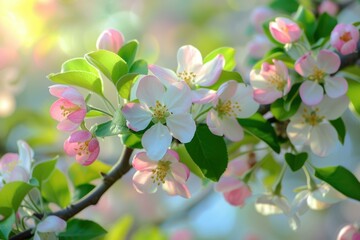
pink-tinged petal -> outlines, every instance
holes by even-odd
[[[210,102],[214,101],[217,97],[216,91],[211,89],[199,88],[200,89],[192,90],[191,93],[191,98],[193,103],[202,104],[210,103]]]
[[[289,138],[291,142],[295,145],[302,145],[308,142],[310,132],[312,127],[310,125],[303,123],[305,122],[301,120],[299,121],[291,120],[287,127],[286,131]]]
[[[226,192],[234,190],[242,186],[243,184],[241,181],[236,178],[232,177],[226,177],[222,176],[217,183],[216,183],[214,187],[215,191],[220,192]]]
[[[88,144],[88,148],[90,152],[92,152],[96,150],[98,147],[99,149],[99,143],[97,139],[95,138],[93,138],[93,140],[92,138]]]
[[[69,101],[75,105],[82,106],[80,107],[85,108],[85,102],[84,97],[74,88],[70,87],[64,91],[61,95],[61,98],[63,98]]]
[[[203,65],[196,79],[195,80],[195,84],[199,84],[198,85],[207,87],[212,85],[216,83],[219,78],[225,64],[225,61],[223,55],[219,55],[215,57],[215,58],[208,62]]]
[[[208,126],[210,131],[215,135],[222,136],[224,135],[224,131],[222,123],[215,110],[211,109],[208,113],[207,115],[206,122]]]
[[[135,169],[139,171],[145,171],[149,170],[154,169],[157,167],[157,162],[150,160],[147,155],[146,152],[139,152],[134,156],[132,164]]]
[[[172,138],[168,129],[168,128],[160,123],[157,123],[145,132],[142,138],[142,144],[147,153],[149,159],[154,160],[159,160],[163,158],[169,147],[171,143]]]
[[[62,85],[58,84],[57,85],[53,85],[49,87],[49,90],[50,94],[56,97],[60,98],[62,97],[62,93],[66,90],[70,88],[70,87],[66,85]]]
[[[74,132],[70,135],[69,139],[69,143],[84,142],[92,138],[92,134],[88,131],[84,130],[81,130]]]
[[[65,99],[59,99],[52,104],[50,108],[50,114],[52,118],[58,121],[63,121],[61,120],[66,119],[66,114],[64,117],[63,112],[63,108],[67,109],[72,108],[77,106],[73,104],[72,103]]]
[[[334,99],[324,96],[324,98],[322,102],[318,105],[319,111],[319,115],[324,116],[328,120],[334,120],[340,117],[341,117],[348,107],[349,103],[349,98],[345,95],[338,98]]]
[[[30,169],[26,169],[23,167],[18,165],[13,169],[8,178],[5,178],[6,182],[10,182],[19,181],[28,182],[28,181],[30,178]]]
[[[269,27],[270,32],[274,39],[279,42],[283,44],[290,43],[291,41],[291,39],[289,35],[284,32],[280,30],[275,22],[270,22]]]
[[[10,172],[13,170],[14,166],[18,165],[19,159],[19,155],[15,153],[5,153],[0,159],[0,175],[4,175],[6,172]]]
[[[347,225],[343,227],[338,234],[337,239],[338,240],[360,240],[355,238],[356,237],[360,237],[359,235],[360,231],[359,230],[356,226],[352,225]],[[357,236],[355,235],[356,233],[357,235]]]
[[[175,151],[171,149],[169,149],[166,154],[164,160],[167,160],[173,162],[179,162],[179,154]]]
[[[189,175],[188,173],[189,171],[186,165],[180,162],[173,162],[171,165],[171,173],[175,180],[176,181],[180,183],[185,184],[185,183],[188,179]]]
[[[308,105],[311,106],[319,104],[323,98],[323,88],[317,83],[312,81],[308,81],[308,80],[304,82],[303,82],[300,87],[300,96],[303,102]]]
[[[244,133],[243,129],[238,122],[236,118],[224,117],[221,119],[221,123],[223,126],[224,136],[230,140],[236,142],[236,141],[240,141],[244,137]]]
[[[157,188],[157,184],[155,183],[153,183],[153,179],[151,178],[153,175],[151,171],[138,171],[134,174],[133,179],[133,185],[136,191],[140,193],[152,193],[156,192]]]
[[[198,71],[202,64],[202,57],[200,51],[194,47],[190,45],[185,45],[187,46],[183,46],[178,50],[177,55],[178,66],[177,71],[179,73],[184,72],[182,71],[192,72],[196,73]]]
[[[309,52],[301,57],[295,62],[295,66],[294,67],[297,73],[304,77],[307,77],[313,74],[313,71],[316,66],[317,68],[317,63],[316,63],[314,58],[312,57],[311,52]]]
[[[165,68],[155,65],[149,65],[148,67],[150,71],[154,75],[167,87],[171,84],[175,83],[180,81],[180,80],[176,74],[176,73],[169,69]]]
[[[325,80],[324,87],[327,95],[332,98],[337,98],[343,95],[345,95],[348,89],[348,85],[346,80],[342,77],[338,77],[334,76],[336,77],[326,77]]]
[[[41,232],[60,232],[65,230],[66,228],[66,221],[56,216],[52,215],[48,216],[37,225],[36,230],[36,231]]]
[[[357,48],[357,41],[353,40],[351,40],[347,42],[343,44],[343,45],[340,49],[340,53],[344,55],[346,55],[356,52]]]
[[[331,151],[335,149],[336,144],[338,141],[338,136],[336,131],[333,126],[328,123],[321,123],[318,125],[313,127],[310,134],[310,145],[312,152],[321,157],[324,157],[330,154]]]
[[[156,104],[157,99],[161,102],[163,94],[165,93],[165,88],[163,84],[161,83],[159,79],[154,76],[148,75],[146,75],[139,79],[139,84],[136,92],[136,96],[140,101],[141,102],[145,103],[146,105],[150,107],[154,107]]]
[[[252,195],[251,191],[246,185],[242,184],[243,185],[238,188],[228,192],[224,192],[223,194],[226,201],[233,206],[238,206],[242,207],[245,203],[245,200]]]
[[[19,165],[23,167],[24,167],[24,169],[30,173],[31,167],[31,162],[34,156],[34,152],[30,146],[24,141],[22,140],[18,140],[17,143],[19,154]]]
[[[69,142],[69,138],[65,140],[63,148],[64,148],[65,153],[69,156],[74,156],[78,153],[75,150],[76,146],[78,146],[78,144],[76,143],[71,143]]]
[[[269,88],[265,89],[255,89],[253,92],[254,100],[259,103],[262,104],[270,104],[279,98],[281,98],[283,94],[279,91],[273,88]]]
[[[74,123],[81,123],[84,119],[86,115],[86,110],[79,110],[74,112],[73,112],[68,115],[67,118]]]
[[[100,152],[100,148],[98,147],[99,148],[95,148],[86,159],[84,159],[81,161],[78,160],[78,158],[75,159],[81,164],[85,166],[87,166],[93,163],[97,158]]]
[[[263,77],[261,73],[259,73],[255,70],[252,70],[250,73],[250,82],[251,86],[255,89],[263,89],[272,88],[272,86],[269,81],[268,81]],[[263,65],[265,64],[264,62]]]
[[[230,99],[233,104],[237,102],[238,103],[240,107],[239,111],[235,112],[238,118],[245,118],[249,117],[255,113],[258,109],[260,104],[256,102],[253,98],[253,90],[250,85],[246,85],[242,83],[238,83],[238,87],[237,87],[235,95]]]
[[[191,114],[187,113],[183,113],[181,114],[173,114],[166,118],[166,123],[171,132],[173,136],[181,142],[186,143],[191,141],[194,135],[196,128],[195,122],[192,118]]]
[[[335,73],[339,68],[341,63],[340,58],[338,55],[331,51],[327,50],[321,50],[318,55],[317,58],[317,64],[320,69],[329,74]]]
[[[67,119],[65,119],[58,123],[57,128],[58,130],[63,131],[71,132],[76,130],[79,126],[80,125],[79,123],[75,123]]]
[[[145,129],[149,124],[152,118],[152,114],[147,107],[142,105],[143,104],[131,103],[126,103],[122,109],[122,112],[125,118],[128,122],[128,127],[135,131],[139,131]]]
[[[250,169],[250,167],[248,161],[241,158],[236,158],[228,163],[227,171],[230,175],[235,176],[240,176],[244,175],[244,173]]]
[[[164,102],[169,111],[175,114],[180,113],[184,113],[189,112],[192,102],[191,95],[191,91],[187,84],[183,82],[179,82],[169,86],[165,94],[164,95]]]
[[[119,51],[125,40],[125,39],[122,33],[114,29],[107,29],[100,34],[97,40],[96,45],[97,49],[104,49],[116,53]]]
[[[185,198],[190,198],[191,196],[189,190],[185,184],[180,183],[173,179],[169,178],[168,177],[163,185],[163,188],[168,194],[172,196],[177,195],[181,196]]]
[[[219,88],[217,92],[217,96],[218,95],[220,99],[225,100],[227,100],[231,98],[235,95],[238,85],[239,84],[235,81],[233,79],[222,84]]]

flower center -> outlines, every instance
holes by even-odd
[[[11,173],[18,164],[19,161],[17,159],[16,161],[12,161],[7,163],[4,167],[4,169],[3,167],[4,173]]]
[[[60,106],[61,112],[62,110],[61,114],[63,117],[67,117],[70,113],[74,112],[80,109],[80,107],[78,106],[74,106],[70,107]]]
[[[90,140],[83,142],[78,142],[78,146],[75,148],[73,149],[76,151],[77,155],[81,156],[81,155],[85,154],[83,155],[89,155],[90,153],[88,147],[89,149],[89,144]]]
[[[314,67],[313,72],[313,74],[308,77],[308,79],[313,81],[322,82],[324,78],[325,74],[324,71],[316,67]]]
[[[312,126],[315,126],[322,122],[325,117],[323,116],[318,116],[319,108],[317,108],[314,110],[309,111],[307,108],[304,108],[302,116],[304,118],[305,122],[306,123]]]
[[[238,112],[242,111],[238,102],[234,102],[234,104],[231,100],[227,100],[223,102],[220,98],[219,101],[215,109],[218,113],[219,117],[221,118],[224,116],[232,117],[236,117]]]
[[[352,38],[352,37],[350,32],[345,32],[340,38],[342,41],[347,42],[353,39]]]
[[[152,175],[151,177],[153,181],[153,183],[157,183],[157,185],[164,184],[165,182],[165,178],[170,169],[171,162],[170,161],[166,161],[160,160],[156,168],[152,170]]]
[[[153,113],[153,117],[152,121],[155,123],[157,123],[159,122],[163,124],[166,122],[166,118],[171,115],[170,114],[170,113],[166,106],[161,104],[157,99],[155,107],[151,107],[150,109],[151,109]]]
[[[190,88],[193,88],[195,84],[194,79],[195,81],[196,75],[194,72],[190,72],[184,71],[182,72],[177,74],[179,78],[180,78],[185,81]]]
[[[284,81],[284,79],[277,74],[272,74],[268,79],[269,83],[275,87],[278,91],[283,91],[284,87],[285,87],[286,81]]]

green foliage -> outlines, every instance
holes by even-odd
[[[24,182],[18,181],[14,181],[16,182],[11,182],[4,185],[4,186],[0,191],[0,207],[11,208],[15,211],[17,210],[21,203],[24,198],[32,188],[37,187],[37,185],[29,184]]]
[[[41,189],[41,187],[43,182],[44,182],[50,177],[54,170],[56,166],[57,161],[58,157],[54,158],[54,159],[42,162],[40,162],[34,166],[32,173],[32,178],[34,178],[38,180]]]
[[[302,168],[302,167],[308,158],[308,154],[306,152],[302,152],[298,154],[286,153],[285,155],[285,159],[288,165],[293,172],[297,171]]]
[[[115,84],[120,78],[122,76],[128,72],[128,66],[126,62],[120,57],[116,54],[112,52],[104,50],[97,50],[99,51],[92,52],[85,55],[85,59],[91,64],[94,66]]]
[[[175,149],[178,154],[179,154],[180,162],[184,163],[190,170],[193,173],[197,176],[202,179],[205,178],[205,177],[202,172],[198,165],[194,162],[183,144],[179,144]]]
[[[333,120],[330,121],[331,125],[335,128],[338,134],[338,138],[342,145],[343,144],[344,144],[346,133],[346,128],[344,123],[341,117],[337,119]]]
[[[13,209],[11,208],[4,207],[0,207],[0,216],[3,216],[3,218],[0,222],[0,239],[8,240],[9,235],[12,229],[12,226],[15,222],[15,213]]]
[[[125,240],[133,224],[134,220],[132,216],[130,215],[126,215],[118,220],[111,228],[108,233],[104,238],[104,240],[115,240],[113,239],[120,240]]]
[[[348,90],[347,95],[349,98],[353,106],[355,111],[359,114],[360,114],[360,100],[359,96],[360,88],[360,67],[356,66],[351,66],[342,70],[341,72],[345,77],[348,83]]]
[[[101,173],[106,173],[110,170],[110,166],[100,161],[96,161],[91,164],[91,165],[87,166],[83,166],[77,163],[74,163],[69,167],[68,174],[74,186],[76,187],[81,185],[90,183],[92,181],[101,177]]]
[[[148,74],[148,65],[146,61],[142,59],[135,61],[131,66],[129,72],[130,73],[134,73],[141,74],[145,75]]]
[[[96,75],[98,75],[98,71],[83,58],[74,58],[67,61],[62,64],[61,72],[78,71],[80,71],[92,73]]]
[[[240,124],[247,132],[264,141],[268,146],[272,148],[275,152],[280,153],[280,147],[278,139],[274,129],[269,122],[266,121],[261,114],[257,113],[252,116],[252,117],[245,119],[237,119]]]
[[[83,184],[76,186],[75,190],[73,195],[72,202],[75,202],[79,200],[85,196],[91,191],[95,188],[95,186],[91,184],[86,184],[88,183],[84,184]]]
[[[116,83],[116,87],[120,96],[125,99],[129,99],[130,98],[131,88],[134,81],[138,75],[137,73],[129,73],[120,78],[118,82]]]
[[[267,63],[273,64],[272,60],[275,59],[283,61],[285,65],[289,68],[294,68],[294,60],[289,57],[286,53],[282,52],[275,52],[271,54],[258,61],[253,67],[253,69],[259,70],[264,62],[269,62]]]
[[[226,71],[232,71],[236,65],[235,54],[235,49],[230,47],[222,47],[217,49],[216,49],[209,53],[204,59],[204,63],[208,62],[213,59],[218,55],[220,54],[224,57],[225,61],[225,65],[223,69]]]
[[[88,240],[95,239],[104,235],[108,232],[102,227],[98,224],[92,221],[79,219],[73,219],[69,221],[68,220],[66,231],[59,234],[59,239],[62,240],[84,240],[84,239]]]
[[[313,42],[313,40],[316,24],[315,25],[316,20],[314,15],[312,12],[300,5],[294,17],[294,21],[295,19],[301,25],[304,30],[305,34],[307,38],[310,42]]]
[[[97,125],[96,128],[95,132],[94,132],[97,137],[103,137],[117,135],[123,133],[128,132],[128,129],[126,125],[126,120],[122,114],[120,109],[118,109],[114,114],[113,119],[104,123]]]
[[[43,196],[47,201],[56,203],[59,206],[63,208],[70,204],[71,199],[70,194],[68,183],[66,176],[60,170],[56,169],[47,181],[43,183],[42,188],[42,194]]]
[[[158,227],[154,226],[145,226],[143,227],[142,227],[135,233],[131,239],[132,240],[145,240],[143,239],[150,240],[166,240],[167,238],[161,231]]]
[[[193,160],[200,168],[204,176],[214,181],[218,181],[221,176],[226,169],[228,161],[228,157],[226,145],[223,137],[217,136],[211,133],[207,125],[202,124],[198,125],[194,136],[191,142],[185,144],[186,149],[189,154]]]
[[[283,12],[289,14],[293,13],[298,9],[299,5],[298,1],[296,0],[274,0],[270,2],[269,7],[277,11]]]
[[[295,84],[290,91],[286,97],[278,99],[274,102],[271,105],[270,109],[275,118],[281,121],[284,121],[288,119],[296,113],[300,106],[302,101],[298,93],[298,90],[300,86],[300,84]]]
[[[328,37],[331,33],[331,32],[337,24],[337,19],[333,17],[326,13],[323,13],[319,18],[318,23],[316,27],[316,29],[314,33],[314,38],[315,42],[322,38]]]
[[[353,173],[342,166],[334,166],[330,167],[320,168],[315,168],[315,176],[331,185],[334,188],[348,197],[352,198],[356,200],[360,201],[360,183],[359,181]]]
[[[237,72],[227,71],[223,70],[220,75],[219,78],[215,84],[210,87],[212,89],[216,90],[224,83],[230,80],[234,80],[240,83],[243,83],[243,80],[241,75]]]
[[[48,78],[52,81],[56,83],[81,87],[98,94],[103,97],[103,84],[99,76],[93,73],[82,71],[68,71],[68,72],[52,74],[48,75]]]
[[[130,66],[131,66],[135,58],[137,51],[139,43],[137,40],[132,40],[122,46],[118,53],[118,54],[121,58],[125,60],[129,67]]]
[[[124,145],[125,145],[130,148],[135,148],[142,149],[143,147],[141,141],[142,135],[137,133],[134,133],[130,131],[129,132],[121,135],[121,139]]]

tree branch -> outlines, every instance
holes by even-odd
[[[103,182],[95,188],[83,198],[77,202],[72,204],[66,208],[50,214],[48,215],[54,215],[59,217],[65,220],[65,221],[71,218],[80,212],[84,209],[92,205],[96,205],[102,196],[111,186],[131,169],[130,159],[133,149],[125,148],[120,159],[113,167],[108,174],[103,175]],[[17,240],[28,239],[33,236],[32,229],[29,229],[16,235],[10,238],[10,240]],[[44,215],[37,215],[41,217]]]

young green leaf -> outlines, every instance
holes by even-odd
[[[47,180],[50,177],[54,170],[56,166],[57,160],[59,158],[55,157],[57,158],[47,161],[41,162],[35,165],[33,170],[32,173],[32,178],[34,178],[38,180],[41,189],[41,187],[43,182]]]
[[[360,83],[347,78],[348,85],[348,89],[347,96],[349,97],[350,101],[352,104],[355,110],[359,115],[360,113],[360,100],[359,96],[360,88]]]
[[[105,229],[98,224],[92,221],[79,219],[71,219],[67,224],[67,226],[66,231],[60,233],[59,235],[59,239],[62,240],[73,240],[96,239],[106,234],[107,232]]]
[[[319,17],[318,23],[316,27],[316,29],[314,33],[314,38],[315,42],[319,40],[320,38],[324,38],[329,36],[334,28],[337,24],[337,19],[331,16],[325,12]]]
[[[338,134],[338,138],[342,145],[343,144],[344,144],[346,133],[346,128],[344,123],[341,117],[339,118],[334,120],[330,120],[331,125],[335,128]]]
[[[222,47],[217,49],[216,49],[209,53],[204,59],[204,63],[208,62],[213,59],[218,55],[220,54],[224,57],[225,61],[225,65],[223,69],[223,70],[228,71],[232,71],[236,65],[235,54],[235,50],[234,48],[226,47]]]
[[[315,17],[313,13],[302,6],[300,5],[294,17],[294,21],[295,20],[301,24],[305,32],[305,34],[307,38],[310,42],[313,42],[313,38],[316,25],[315,22],[316,21]]]
[[[360,184],[359,180],[355,177],[353,173],[342,166],[334,166],[330,167],[320,168],[315,168],[315,176],[320,179],[326,182],[336,189],[337,190],[347,196],[356,200],[360,201]]]
[[[143,148],[141,141],[141,135],[136,133],[133,133],[129,131],[130,132],[121,135],[121,139],[124,145],[125,145],[130,148],[134,148],[141,149]]]
[[[308,158],[308,154],[306,152],[302,152],[298,154],[286,153],[285,155],[285,159],[288,165],[293,172],[297,171],[302,168],[302,167]]]
[[[12,182],[5,184],[3,188],[0,191],[0,207],[12,208],[14,211],[18,211],[17,210],[24,198],[32,188],[37,187],[36,185],[29,184],[24,182],[16,181],[17,182]]]
[[[116,84],[117,89],[120,96],[125,99],[129,99],[130,97],[131,88],[134,81],[138,75],[137,73],[128,73],[119,79],[119,80]]]
[[[80,185],[89,183],[92,181],[101,177],[101,173],[106,173],[110,170],[110,166],[100,161],[95,161],[95,162],[88,166],[83,166],[77,163],[74,163],[69,167],[68,174],[74,186],[76,187]]]
[[[120,109],[118,109],[114,114],[113,119],[107,122],[98,125],[96,128],[95,132],[94,132],[97,137],[103,137],[116,135],[127,132],[129,131],[126,125],[126,120],[122,114]]]
[[[230,80],[234,80],[240,83],[243,83],[243,80],[241,75],[237,72],[227,71],[223,70],[220,75],[219,78],[215,84],[210,87],[212,89],[216,90],[224,83]]]
[[[274,0],[270,2],[269,7],[275,10],[283,12],[290,14],[294,13],[298,8],[299,6],[299,4],[297,0]]]
[[[227,150],[225,142],[223,137],[217,136],[211,133],[207,125],[201,124],[198,125],[194,136],[191,142],[185,144],[185,148],[193,160],[199,167],[204,175],[206,177],[214,181],[218,181],[221,176],[225,170],[227,166],[228,160]]]
[[[135,58],[137,51],[139,43],[137,40],[132,40],[122,46],[118,53],[118,54],[121,58],[125,60],[129,67],[130,66],[131,66]]]
[[[61,68],[61,72],[78,71],[88,72],[93,74],[98,75],[98,72],[96,68],[95,68],[91,65],[83,58],[73,58],[63,63]]]
[[[131,66],[129,72],[130,73],[134,73],[141,74],[145,75],[148,74],[148,65],[146,61],[142,59],[135,61]]]
[[[42,194],[43,196],[47,201],[56,203],[59,206],[63,208],[70,204],[71,198],[67,179],[64,173],[57,169],[55,169],[53,173],[47,181],[43,183],[42,190]]]
[[[12,230],[12,227],[15,222],[15,213],[13,209],[11,208],[0,207],[0,216],[4,217],[3,218],[0,222],[0,239],[8,240],[9,235]]]
[[[282,98],[278,99],[274,102],[271,105],[270,109],[275,118],[281,121],[284,121],[288,119],[296,113],[300,106],[302,102],[300,97],[298,93],[298,90],[300,86],[300,84],[295,84],[287,95],[286,99]]]

